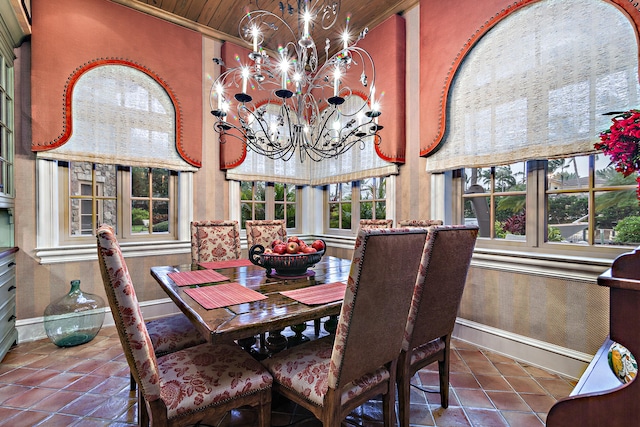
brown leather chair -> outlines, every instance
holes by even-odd
[[[324,427],[337,427],[352,410],[378,395],[383,394],[383,414],[385,426],[395,425],[395,380],[397,359],[400,351],[409,308],[426,238],[427,229],[369,229],[359,230],[355,245],[352,265],[335,337],[324,337],[281,352],[262,362],[274,376],[274,390],[312,412],[322,423]]]
[[[410,380],[417,371],[430,364],[437,361],[439,370],[441,407],[448,408],[449,382],[450,341],[466,281],[468,271],[478,232],[478,226],[433,226],[428,229],[428,234],[420,269],[416,283],[410,311],[406,326],[402,349],[398,362],[397,379],[401,427],[408,427],[410,410]]]
[[[156,426],[179,426],[199,424],[203,421],[215,422],[228,411],[243,406],[257,407],[260,427],[270,427],[272,376],[247,353],[235,344],[201,344],[160,357],[156,356],[136,298],[135,290],[119,245],[111,227],[102,225],[97,234],[99,263],[106,293],[126,359],[138,385],[139,425],[146,426],[151,422]]]
[[[223,261],[227,260],[240,259],[241,253],[240,235],[238,221],[234,220],[210,220],[206,221],[192,221],[190,226],[191,230],[191,258],[193,264],[201,262]]]

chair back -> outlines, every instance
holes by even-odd
[[[351,268],[344,299],[337,327],[329,371],[329,387],[337,388],[373,372],[388,363],[396,360],[400,353],[404,330],[427,233],[425,228],[413,229],[360,229],[356,240]]]
[[[247,243],[248,248],[258,244],[268,248],[274,240],[279,239],[285,241],[287,237],[286,226],[284,220],[247,220],[245,224],[246,227]]]
[[[102,225],[97,231],[97,239],[98,259],[106,293],[121,343],[132,374],[136,379],[142,393],[146,400],[151,402],[160,398],[160,391],[158,367],[152,344],[141,313],[133,284],[120,248],[112,228],[107,225]]]
[[[370,229],[391,228],[393,225],[393,219],[361,219],[359,222],[360,229]]]
[[[191,221],[191,253],[192,263],[219,261],[238,259],[241,257],[241,249],[239,228],[238,221],[234,220],[211,220],[207,221]]]
[[[469,267],[478,233],[478,226],[434,226],[428,229],[428,234],[416,283],[408,319],[406,325],[403,347],[405,351],[419,346],[452,333],[466,281]]]
[[[443,225],[443,220],[427,219],[418,219],[416,220],[402,220],[398,222],[398,227],[427,227],[437,225]]]

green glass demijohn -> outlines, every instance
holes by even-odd
[[[105,307],[104,300],[100,296],[85,292],[80,289],[80,280],[73,280],[68,294],[47,306],[44,313],[44,326],[47,335],[56,346],[63,347],[71,347],[91,341],[98,333],[102,326],[105,315]]]

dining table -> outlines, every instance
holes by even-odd
[[[323,257],[303,274],[293,275],[280,275],[274,270],[255,265],[246,259],[170,266],[155,266],[150,269],[151,274],[174,303],[191,321],[204,337],[213,343],[236,341],[250,352],[263,354],[274,353],[285,348],[294,341],[308,339],[302,335],[308,321],[329,316],[334,322],[339,315],[352,261],[327,255]],[[286,338],[281,332],[288,326],[296,333]],[[263,338],[258,346],[254,346],[256,335]]]

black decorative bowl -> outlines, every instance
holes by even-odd
[[[280,276],[298,276],[306,274],[308,268],[318,263],[324,254],[325,250],[320,251],[313,253],[286,254],[282,255],[273,253],[264,253],[265,248],[261,245],[254,245],[249,250],[249,259],[253,264],[266,269],[267,275],[271,275],[271,270],[274,269],[276,274]]]

